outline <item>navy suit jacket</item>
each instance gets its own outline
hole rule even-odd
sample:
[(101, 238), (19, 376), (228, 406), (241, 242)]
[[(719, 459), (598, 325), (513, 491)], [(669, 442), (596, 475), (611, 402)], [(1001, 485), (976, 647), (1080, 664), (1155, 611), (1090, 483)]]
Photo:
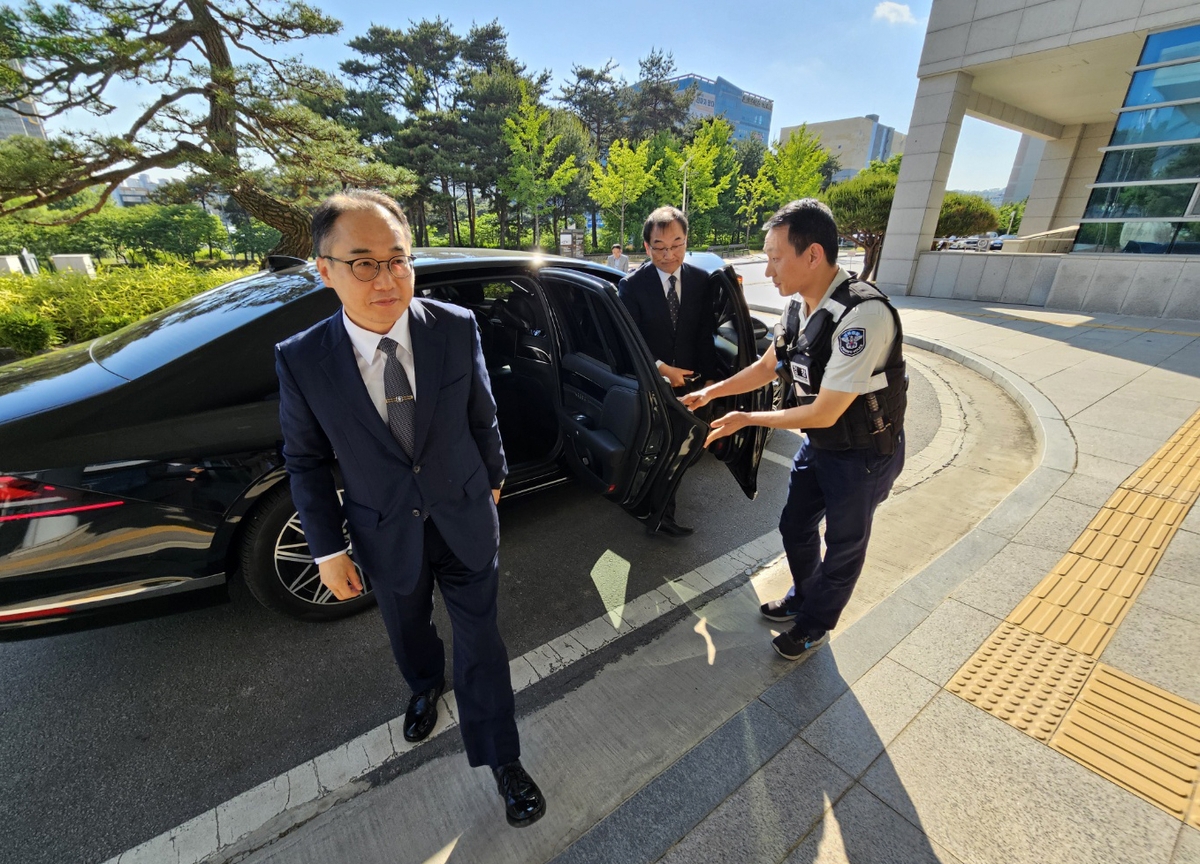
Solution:
[(715, 295), (707, 274), (701, 269), (684, 262), (681, 267), (681, 299), (677, 330), (671, 330), (669, 309), (658, 270), (648, 263), (619, 282), (618, 295), (633, 318), (655, 359), (672, 366), (691, 370), (700, 376), (699, 383), (715, 378), (717, 373), (717, 358), (714, 340), (716, 329)]
[[(437, 301), (414, 299), (410, 306), (410, 332), (416, 379), (415, 443), (412, 459), (404, 453), (368, 395), (356, 362), (353, 346), (342, 320), (342, 311), (275, 346), (285, 458), (293, 498), (312, 554), (317, 558), (344, 550), (343, 517), (348, 526), (356, 561), (372, 580), (385, 581), (401, 593), (413, 591), (423, 563), (424, 518), (430, 518), (458, 559), (472, 570), (484, 570), (496, 555), (499, 539), (498, 517), (490, 490), (499, 488), (507, 472), (491, 389), (475, 320), (469, 311)], [(333, 469), (335, 454), (345, 493), (339, 504)]]

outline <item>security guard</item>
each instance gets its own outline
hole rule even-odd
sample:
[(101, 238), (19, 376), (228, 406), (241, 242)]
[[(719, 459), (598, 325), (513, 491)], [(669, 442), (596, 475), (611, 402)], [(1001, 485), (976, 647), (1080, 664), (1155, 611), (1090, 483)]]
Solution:
[[(712, 422), (708, 443), (751, 425), (803, 430), (807, 435), (795, 457), (780, 528), (794, 584), (785, 597), (762, 605), (762, 614), (771, 621), (794, 622), (790, 630), (773, 639), (775, 651), (793, 661), (825, 643), (848, 602), (863, 567), (875, 509), (887, 497), (904, 464), (903, 424), (907, 386), (899, 315), (882, 292), (837, 265), (838, 233), (830, 209), (812, 198), (787, 203), (766, 224), (767, 273), (782, 296), (790, 298), (774, 341), (756, 363), (732, 377), (683, 397), (684, 404), (695, 409), (715, 398), (752, 391), (779, 377), (785, 390), (784, 410), (765, 412), (732, 412)], [(824, 516), (826, 552), (822, 560), (819, 526)]]

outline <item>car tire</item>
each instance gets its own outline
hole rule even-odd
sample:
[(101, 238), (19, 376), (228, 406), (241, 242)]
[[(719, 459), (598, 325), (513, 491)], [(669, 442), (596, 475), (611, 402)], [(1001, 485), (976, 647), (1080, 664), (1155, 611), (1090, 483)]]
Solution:
[(252, 595), (265, 607), (302, 620), (313, 621), (336, 620), (358, 612), (374, 604), (375, 600), (366, 577), (359, 571), (364, 583), (364, 594), (350, 600), (338, 601), (321, 583), (299, 524), (299, 518), (287, 482), (281, 482), (263, 495), (247, 518), (241, 549), (241, 568), (244, 580)]

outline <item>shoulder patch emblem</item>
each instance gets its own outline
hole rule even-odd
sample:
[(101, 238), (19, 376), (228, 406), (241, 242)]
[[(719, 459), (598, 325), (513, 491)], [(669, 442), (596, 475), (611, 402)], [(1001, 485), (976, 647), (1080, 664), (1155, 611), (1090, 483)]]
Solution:
[(865, 346), (865, 330), (862, 328), (848, 328), (838, 335), (839, 350), (846, 356), (855, 356), (862, 352)]

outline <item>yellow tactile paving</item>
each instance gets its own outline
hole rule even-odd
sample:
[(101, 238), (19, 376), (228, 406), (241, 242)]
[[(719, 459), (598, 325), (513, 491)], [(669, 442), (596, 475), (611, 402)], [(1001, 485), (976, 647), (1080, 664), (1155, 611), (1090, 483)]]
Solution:
[[(1176, 444), (1162, 449), (1150, 461), (1156, 464), (1191, 465), (1184, 474), (1173, 468), (1168, 476), (1183, 478), (1169, 487), (1157, 482), (1146, 491), (1123, 486), (1114, 493), (1052, 571), (1005, 619), (1010, 622), (1094, 657), (1101, 653), (1154, 569), (1194, 499), (1176, 500), (1180, 488), (1200, 484), (1200, 423), (1189, 421), (1196, 433), (1175, 434)], [(1161, 492), (1175, 496), (1162, 498)], [(1147, 470), (1145, 465), (1134, 476)]]
[(950, 691), (1040, 740), (1048, 741), (1096, 663), (1092, 658), (1011, 624), (1003, 622), (979, 650), (956, 674), (946, 686)]
[(1049, 742), (1050, 746), (1182, 820), (1194, 809), (1197, 782), (1200, 778), (1200, 707), (1104, 664), (1098, 665)]
[(947, 689), (1195, 827), (1200, 828), (1200, 707), (1096, 661), (1135, 601), (1200, 492), (1200, 410), (1118, 488), (1048, 575), (1017, 605), (985, 643), (946, 685)]

